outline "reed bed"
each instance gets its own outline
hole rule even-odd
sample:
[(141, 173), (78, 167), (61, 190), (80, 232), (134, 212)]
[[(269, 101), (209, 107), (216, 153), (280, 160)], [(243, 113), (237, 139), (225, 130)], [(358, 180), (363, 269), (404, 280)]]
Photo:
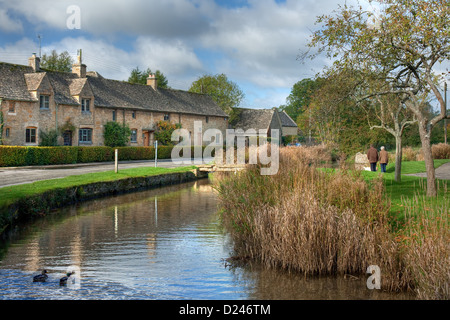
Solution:
[[(448, 254), (448, 234), (437, 233), (436, 237), (441, 241), (436, 243), (423, 236), (420, 241), (405, 243), (402, 233), (392, 233), (388, 219), (390, 205), (389, 199), (385, 195), (381, 178), (366, 182), (359, 173), (348, 170), (317, 169), (317, 165), (327, 158), (324, 151), (311, 148), (281, 148), (280, 153), (280, 169), (276, 175), (268, 176), (259, 175), (259, 165), (249, 165), (248, 169), (237, 174), (221, 174), (216, 176), (214, 180), (220, 198), (222, 223), (231, 234), (235, 244), (236, 255), (249, 257), (268, 266), (299, 272), (309, 275), (364, 274), (370, 265), (378, 265), (382, 271), (382, 289), (390, 291), (416, 290), (421, 298), (429, 297), (431, 290), (423, 283), (430, 283), (431, 288), (436, 288), (435, 282), (439, 282), (439, 295), (432, 295), (432, 298), (448, 297), (448, 280), (446, 288), (441, 279), (431, 282), (436, 276), (434, 271), (432, 280), (425, 276), (417, 276), (418, 268), (425, 270), (434, 270), (434, 264), (443, 264), (445, 256), (441, 249), (446, 245)], [(413, 231), (415, 226), (409, 218), (407, 229)], [(432, 257), (425, 257), (421, 255), (426, 248)], [(429, 260), (422, 266), (417, 261), (425, 258)], [(432, 250), (425, 246), (436, 246)], [(436, 231), (435, 227), (426, 230)]]

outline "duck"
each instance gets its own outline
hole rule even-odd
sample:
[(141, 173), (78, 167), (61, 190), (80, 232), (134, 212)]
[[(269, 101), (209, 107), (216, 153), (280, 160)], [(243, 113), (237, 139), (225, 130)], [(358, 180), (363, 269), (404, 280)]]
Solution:
[(33, 277), (33, 282), (44, 282), (46, 281), (48, 277), (47, 272), (48, 274), (47, 270), (43, 270), (42, 273)]
[(60, 279), (60, 286), (63, 286), (67, 284), (67, 282), (72, 274), (75, 274), (75, 271), (71, 271), (73, 272), (69, 272), (65, 275), (67, 276), (65, 276)]

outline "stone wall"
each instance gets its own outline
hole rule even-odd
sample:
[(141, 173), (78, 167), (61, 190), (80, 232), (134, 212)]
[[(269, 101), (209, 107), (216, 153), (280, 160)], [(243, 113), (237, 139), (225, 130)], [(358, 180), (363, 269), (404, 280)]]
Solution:
[(0, 209), (0, 236), (5, 234), (5, 230), (10, 230), (19, 223), (25, 222), (36, 217), (43, 216), (52, 210), (79, 202), (101, 197), (125, 193), (154, 188), (207, 178), (208, 174), (195, 170), (185, 172), (165, 174), (153, 176), (128, 178), (114, 181), (100, 182), (66, 188), (62, 188), (49, 191), (36, 195), (30, 196), (20, 199), (14, 203)]
[[(60, 128), (68, 122), (77, 129), (72, 134), (72, 146), (85, 145), (100, 146), (104, 145), (103, 131), (106, 123), (113, 120), (113, 110), (116, 114), (116, 122), (125, 123), (132, 129), (137, 130), (137, 142), (129, 142), (129, 146), (144, 146), (144, 131), (150, 130), (150, 145), (153, 141), (153, 133), (156, 123), (164, 120), (165, 113), (142, 110), (116, 109), (93, 106), (94, 97), (83, 97), (91, 99), (90, 112), (82, 112), (80, 106), (66, 105), (56, 105), (51, 94), (48, 109), (42, 110), (37, 102), (2, 101), (1, 105), (4, 117), (4, 145), (25, 145), (35, 146), (39, 144), (41, 130), (48, 132), (52, 129)], [(193, 141), (198, 133), (194, 133), (194, 121), (202, 121), (202, 133), (211, 128), (220, 129), (224, 138), (227, 125), (227, 119), (222, 117), (193, 115), (177, 113), (169, 113), (170, 123), (181, 123), (181, 126), (191, 132)], [(92, 144), (79, 143), (78, 137), (80, 128), (92, 129)], [(25, 133), (27, 127), (37, 128), (37, 143), (25, 143)], [(63, 138), (61, 134), (58, 139), (58, 144), (63, 145)], [(9, 128), (9, 137), (5, 136), (6, 128)], [(35, 93), (37, 98), (42, 92), (40, 91)], [(12, 108), (15, 112), (8, 112)], [(79, 100), (79, 96), (74, 97)]]

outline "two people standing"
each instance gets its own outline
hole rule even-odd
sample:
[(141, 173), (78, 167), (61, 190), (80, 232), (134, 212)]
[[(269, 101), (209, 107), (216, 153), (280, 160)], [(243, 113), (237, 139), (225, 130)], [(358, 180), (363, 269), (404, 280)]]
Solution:
[(378, 154), (378, 152), (373, 145), (370, 145), (370, 147), (367, 153), (367, 157), (369, 161), (370, 165), (371, 171), (376, 171), (377, 162), (379, 161), (380, 162), (381, 172), (386, 172), (386, 167), (388, 163), (388, 154), (383, 145), (381, 148), (381, 150)]

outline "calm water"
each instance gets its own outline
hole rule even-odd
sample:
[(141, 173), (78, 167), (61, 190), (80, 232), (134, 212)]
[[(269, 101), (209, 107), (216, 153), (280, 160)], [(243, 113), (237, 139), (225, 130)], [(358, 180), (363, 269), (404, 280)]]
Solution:
[[(273, 270), (265, 270), (257, 266), (228, 267), (223, 260), (233, 255), (230, 240), (220, 227), (217, 214), (217, 197), (206, 179), (198, 182), (96, 200), (61, 210), (34, 223), (5, 245), (0, 257), (0, 299), (183, 299), (230, 299), (401, 299), (408, 297), (369, 290), (365, 286), (366, 279), (351, 280), (340, 277), (306, 279), (301, 276)], [(69, 268), (76, 269), (78, 276), (76, 283), (65, 287), (59, 287), (59, 280)], [(43, 269), (48, 269), (49, 277), (46, 283), (33, 283), (31, 278)]]

